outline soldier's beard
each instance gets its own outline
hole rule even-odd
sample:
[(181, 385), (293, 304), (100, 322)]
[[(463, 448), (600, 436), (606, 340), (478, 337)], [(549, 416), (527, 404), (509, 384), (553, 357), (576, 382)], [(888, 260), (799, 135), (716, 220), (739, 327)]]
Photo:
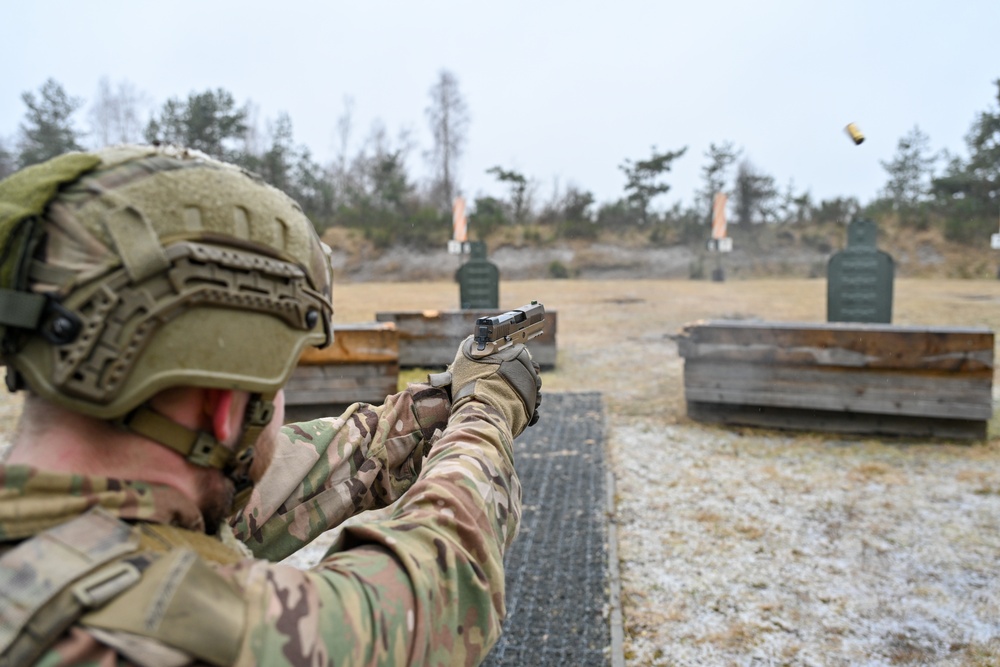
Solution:
[(202, 514), (206, 532), (213, 535), (218, 533), (219, 529), (223, 522), (227, 521), (229, 512), (235, 495), (235, 486), (233, 482), (217, 471), (211, 471), (215, 473), (209, 476), (202, 499), (201, 506)]
[[(217, 534), (222, 524), (230, 520), (236, 494), (234, 482), (217, 470), (206, 471), (200, 505), (207, 534)], [(284, 399), (282, 391), (275, 398), (275, 414), (271, 422), (264, 429), (254, 444), (254, 457), (249, 470), (249, 476), (253, 483), (258, 483), (272, 462), (277, 445), (277, 438), (284, 416)], [(242, 431), (236, 441), (242, 441), (243, 435)]]

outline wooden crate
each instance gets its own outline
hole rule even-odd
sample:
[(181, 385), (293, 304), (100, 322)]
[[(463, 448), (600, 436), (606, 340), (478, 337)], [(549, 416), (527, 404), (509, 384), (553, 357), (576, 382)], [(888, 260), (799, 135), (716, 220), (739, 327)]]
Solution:
[[(452, 362), (461, 341), (473, 333), (475, 320), (480, 317), (499, 315), (498, 310), (478, 310), (470, 309), (455, 311), (412, 311), (376, 313), (376, 320), (394, 324), (399, 336), (399, 363), (401, 367), (437, 368), (446, 366)], [(543, 333), (527, 343), (534, 359), (545, 370), (554, 369), (556, 362), (556, 344), (557, 312), (547, 311), (545, 315), (545, 328)]]
[(849, 323), (806, 324), (733, 321), (712, 321), (687, 325), (678, 339), (679, 351), (685, 361), (684, 382), (689, 416), (696, 419), (782, 428), (978, 439), (984, 438), (992, 410), (994, 333), (984, 328), (935, 328)]
[(302, 354), (298, 365), (285, 388), (286, 410), (286, 422), (299, 421), (340, 414), (349, 404), (356, 402), (381, 403), (385, 397), (397, 391), (399, 368), (399, 349), (397, 332), (391, 323), (361, 323), (335, 326), (334, 342), (325, 349), (308, 348)]

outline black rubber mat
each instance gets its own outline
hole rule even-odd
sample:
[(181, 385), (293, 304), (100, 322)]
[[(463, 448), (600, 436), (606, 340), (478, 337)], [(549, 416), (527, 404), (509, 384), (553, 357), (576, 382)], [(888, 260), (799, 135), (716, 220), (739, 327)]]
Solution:
[(523, 488), (523, 511), (520, 533), (506, 555), (506, 600), (508, 613), (501, 638), (483, 665), (493, 666), (605, 666), (611, 664), (610, 646), (607, 529), (604, 448), (604, 413), (599, 393), (543, 394), (540, 422), (525, 431), (515, 442), (515, 461)]

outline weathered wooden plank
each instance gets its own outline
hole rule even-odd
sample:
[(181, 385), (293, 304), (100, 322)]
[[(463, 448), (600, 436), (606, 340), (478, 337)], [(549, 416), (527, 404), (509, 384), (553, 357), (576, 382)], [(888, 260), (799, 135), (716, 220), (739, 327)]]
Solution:
[(371, 388), (377, 388), (380, 392), (385, 389), (381, 396), (383, 397), (396, 390), (397, 380), (386, 376), (364, 378), (352, 377), (331, 378), (324, 380), (315, 379), (307, 381), (291, 383), (286, 384), (285, 389), (286, 401), (296, 402), (292, 398), (302, 392), (311, 392), (318, 391), (341, 392), (348, 394), (353, 392), (370, 394)]
[(691, 418), (785, 428), (799, 428), (867, 433), (893, 433), (950, 437), (984, 437), (993, 406), (994, 333), (984, 328), (907, 327), (879, 324), (837, 323), (782, 323), (735, 321), (715, 321), (689, 324), (678, 338), (679, 351), (685, 359), (685, 392)]
[(685, 370), (693, 381), (744, 384), (748, 383), (781, 384), (785, 383), (817, 391), (828, 387), (834, 390), (879, 388), (907, 393), (922, 392), (935, 392), (939, 386), (943, 395), (982, 396), (991, 383), (989, 378), (983, 378), (977, 373), (955, 373), (941, 374), (909, 370), (831, 367), (803, 367), (791, 365), (773, 365), (735, 361), (724, 362), (711, 359), (690, 359), (685, 362)]
[(759, 406), (796, 408), (837, 411), (848, 413), (858, 413), (909, 416), (924, 416), (940, 418), (973, 419), (988, 420), (989, 414), (985, 415), (983, 410), (959, 404), (951, 404), (948, 409), (944, 409), (932, 399), (925, 401), (915, 400), (905, 403), (892, 404), (886, 401), (844, 400), (836, 396), (798, 395), (785, 393), (735, 390), (725, 391), (702, 391), (692, 390), (685, 393), (686, 397), (693, 401), (735, 405), (747, 404)]
[(689, 401), (687, 405), (688, 416), (696, 421), (784, 429), (929, 438), (943, 438), (967, 440), (981, 440), (987, 436), (987, 421), (977, 420), (949, 419), (863, 413), (848, 413), (810, 409), (799, 409), (768, 406), (703, 403)]
[(322, 381), (328, 379), (337, 378), (395, 377), (399, 374), (396, 363), (368, 363), (366, 364), (334, 364), (323, 366), (298, 366), (294, 372), (291, 381), (296, 382), (315, 380)]
[(375, 322), (334, 325), (334, 339), (331, 345), (323, 349), (307, 348), (300, 357), (300, 365), (350, 364), (361, 363), (398, 362), (399, 352), (398, 335), (392, 323)]
[(679, 354), (685, 358), (755, 361), (765, 363), (883, 368), (909, 368), (960, 372), (981, 371), (984, 376), (991, 373), (994, 365), (994, 333), (986, 328), (926, 328), (854, 323), (760, 323), (737, 321), (709, 321), (686, 325), (678, 339)]
[(378, 387), (352, 386), (354, 387), (334, 387), (315, 390), (308, 390), (286, 391), (286, 405), (337, 403), (364, 402), (376, 404), (381, 404), (387, 394), (380, 391)]
[(332, 395), (337, 395), (339, 400), (352, 400), (380, 401), (387, 395), (396, 391), (398, 380), (398, 367), (394, 364), (366, 364), (354, 366), (343, 364), (328, 366), (298, 366), (285, 386), (286, 403), (313, 402), (299, 397), (304, 392), (328, 392)]
[(348, 402), (338, 402), (328, 403), (306, 404), (287, 406), (285, 414), (285, 423), (301, 422), (324, 418), (335, 418), (340, 417), (349, 406), (356, 401), (350, 401)]
[[(388, 377), (397, 375), (395, 364), (376, 364), (356, 365), (338, 364), (327, 366), (302, 366), (297, 368), (293, 376), (297, 380), (305, 381), (310, 380), (323, 380), (333, 378), (351, 378)], [(318, 372), (305, 372), (307, 371), (320, 371)]]
[(338, 375), (333, 374), (308, 377), (299, 377), (288, 383), (287, 387), (328, 386), (334, 383), (346, 384), (371, 385), (376, 384), (393, 385), (397, 382), (398, 374), (387, 369), (373, 369), (380, 372), (373, 372), (368, 369), (351, 369), (358, 372)]
[(299, 363), (285, 387), (286, 421), (297, 421), (323, 416), (338, 415), (348, 405), (358, 401), (378, 404), (397, 390), (399, 367), (398, 335), (392, 323), (371, 322), (335, 325), (334, 342), (320, 351), (311, 347), (302, 353)]
[(988, 420), (992, 413), (991, 378), (968, 378), (954, 374), (949, 377), (924, 376), (912, 373), (864, 369), (824, 369), (696, 360), (688, 359), (685, 364), (685, 393), (688, 400), (720, 403), (764, 405), (859, 412)]
[[(994, 362), (992, 349), (977, 349), (922, 356), (905, 347), (905, 343), (891, 342), (894, 351), (888, 349), (881, 357), (839, 347), (818, 347), (806, 345), (784, 348), (769, 344), (729, 344), (680, 342), (678, 347), (682, 357), (686, 358), (747, 361), (763, 364), (783, 364), (803, 366), (835, 366), (857, 368), (911, 369), (943, 372), (978, 373), (982, 378), (992, 375)], [(903, 346), (901, 350), (895, 346)]]
[(928, 333), (944, 334), (936, 344), (952, 347), (966, 335), (974, 339), (992, 332), (983, 327), (910, 326), (895, 324), (867, 324), (856, 322), (767, 322), (756, 320), (701, 320), (685, 325), (681, 331), (688, 332), (696, 331), (701, 340), (719, 342), (738, 340), (744, 335), (761, 336), (771, 336), (774, 340), (786, 343), (790, 341), (795, 342), (812, 338), (819, 340), (840, 340), (849, 341), (859, 335), (878, 334), (893, 336), (915, 335), (924, 339)]
[[(399, 363), (401, 367), (442, 367), (452, 362), (459, 343), (472, 333), (476, 318), (499, 314), (496, 310), (470, 310), (455, 311), (405, 311), (376, 313), (376, 321), (394, 324), (399, 337)], [(528, 346), (535, 361), (544, 369), (553, 369), (556, 363), (557, 312), (548, 310), (545, 314), (545, 328), (543, 333), (529, 342)]]

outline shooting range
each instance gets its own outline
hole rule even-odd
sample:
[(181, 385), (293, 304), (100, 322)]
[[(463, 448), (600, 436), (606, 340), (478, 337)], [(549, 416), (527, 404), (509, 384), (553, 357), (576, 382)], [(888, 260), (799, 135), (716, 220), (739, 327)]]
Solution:
[(332, 345), (323, 349), (307, 348), (301, 355), (299, 363), (285, 388), (285, 423), (308, 420), (340, 413), (353, 402), (381, 403), (385, 397), (397, 391), (399, 371), (399, 336), (393, 325), (388, 323), (356, 323), (337, 326)]
[(827, 281), (827, 318), (829, 322), (848, 322), (891, 323), (894, 268), (892, 256), (876, 248), (876, 226), (874, 221), (860, 219), (850, 222), (847, 231), (847, 248), (836, 253), (829, 259)]
[(499, 292), (500, 275), (498, 267), (487, 259), (487, 253), (485, 243), (477, 241), (463, 244), (463, 254), (469, 254), (469, 259), (462, 264), (456, 272), (456, 281), (459, 286), (460, 308), (464, 310), (471, 309), (483, 309), (498, 310), (500, 301)]
[(827, 296), (828, 324), (781, 322), (742, 322), (712, 321), (685, 326), (678, 339), (679, 353), (684, 359), (684, 384), (688, 416), (697, 420), (778, 428), (888, 435), (983, 439), (993, 410), (994, 333), (987, 329), (892, 326), (893, 262), (891, 255), (876, 248), (877, 227), (873, 221), (858, 219), (848, 224), (846, 249), (833, 254), (828, 263)]
[[(450, 364), (461, 341), (471, 334), (480, 318), (495, 316), (500, 312), (500, 272), (497, 265), (489, 261), (485, 242), (469, 240), (464, 198), (456, 197), (453, 206), (453, 237), (448, 244), (448, 253), (461, 261), (454, 275), (459, 292), (459, 308), (454, 310), (376, 311), (374, 322), (357, 322), (335, 325), (334, 343), (324, 350), (305, 350), (286, 390), (286, 422), (300, 421), (340, 412), (350, 404), (358, 401), (378, 404), (388, 395), (397, 392), (400, 369), (440, 369)], [(533, 358), (546, 372), (556, 367), (556, 341), (558, 314), (547, 308), (544, 313), (544, 330), (530, 341)]]
[[(400, 368), (438, 368), (448, 365), (454, 358), (459, 343), (473, 332), (477, 319), (498, 314), (497, 310), (470, 309), (466, 310), (434, 311), (378, 311), (375, 316), (378, 322), (392, 325), (398, 337)], [(546, 325), (543, 333), (531, 341), (532, 358), (544, 369), (551, 370), (556, 366), (556, 338), (558, 322), (558, 314), (546, 309), (545, 316)]]
[(986, 329), (932, 328), (846, 323), (826, 324), (710, 321), (686, 326), (679, 340), (679, 351), (684, 360), (684, 388), (689, 416), (698, 420), (779, 428), (900, 436), (983, 439), (993, 410), (992, 399), (994, 333)]
[[(38, 368), (75, 397), (131, 389), (115, 380), (122, 368), (150, 351), (202, 362), (245, 315), (275, 315), (300, 341), (314, 321), (321, 257), (332, 266), (333, 340), (328, 349), (304, 349), (284, 391), (286, 423), (320, 419), (333, 428), (355, 402), (376, 405), (378, 434), (400, 423), (377, 409), (386, 397), (445, 369), (466, 337), (507, 325), (534, 302), (545, 307), (540, 334), (525, 343), (541, 369), (539, 420), (510, 443), (515, 465), (520, 502), (520, 530), (504, 553), (504, 587), (483, 567), (493, 602), (506, 608), (500, 636), (491, 649), (438, 591), (388, 634), (371, 631), (353, 603), (308, 637), (316, 600), (295, 587), (295, 568), (320, 567), (341, 526), (286, 559), (271, 608), (302, 615), (302, 641), (241, 642), (268, 661), (339, 665), (349, 659), (321, 647), (349, 623), (362, 660), (392, 662), (413, 630), (431, 627), (429, 661), (456, 662), (463, 651), (486, 654), (486, 667), (1000, 667), (1000, 128), (999, 3), (736, 2), (623, 2), (438, 5), (419, 3), (10, 3), (0, 121), (0, 179), (58, 154), (126, 143), (155, 143), (234, 164), (294, 199), (327, 248), (305, 254), (308, 238), (249, 195), (230, 201), (213, 185), (223, 168), (192, 185), (206, 200), (195, 206), (175, 191), (188, 172), (167, 170), (164, 189), (127, 208), (128, 197), (155, 182), (144, 170), (96, 167), (77, 183), (35, 171), (65, 201), (46, 212), (21, 182), (12, 190), (19, 221), (0, 230), (8, 240), (0, 288), (6, 356), (42, 350), (17, 329), (27, 320), (58, 341), (61, 305), (85, 304), (78, 341), (38, 356)], [(17, 427), (26, 392), (0, 392), (0, 458), (15, 466), (23, 438), (43, 434), (32, 453), (42, 459), (66, 434), (62, 410), (34, 415), (42, 433)], [(258, 491), (385, 500), (327, 474), (327, 448), (304, 481), (277, 469), (283, 484)], [(220, 310), (189, 349), (152, 345), (149, 337), (201, 323), (171, 291)], [(450, 520), (475, 515), (476, 485), (432, 526), (408, 534), (439, 539)], [(222, 235), (240, 239), (217, 272), (206, 273), (199, 257), (216, 254)], [(95, 642), (143, 650), (157, 639), (105, 631)], [(170, 472), (136, 457), (106, 460), (161, 479)], [(293, 539), (307, 517), (288, 501), (278, 514)], [(24, 628), (39, 629), (62, 595), (23, 615)], [(0, 532), (32, 518), (0, 500)], [(440, 569), (434, 558), (403, 558), (433, 585)], [(248, 346), (265, 361), (276, 341), (253, 330)], [(349, 535), (348, 545), (403, 527), (401, 522)], [(357, 524), (394, 518), (392, 506), (351, 517)], [(114, 350), (92, 334), (101, 326), (130, 343)], [(199, 383), (206, 413), (229, 400)], [(8, 495), (36, 482), (17, 472), (5, 478)], [(144, 661), (166, 665), (185, 661), (171, 649)], [(371, 618), (398, 602), (371, 594)], [(462, 421), (468, 445), (490, 426)], [(259, 265), (243, 255), (261, 244), (271, 249)], [(308, 453), (315, 424), (294, 437)], [(183, 239), (193, 255), (159, 251)], [(142, 325), (105, 316), (128, 308)], [(483, 532), (464, 545), (476, 563)], [(121, 500), (112, 486), (87, 498)], [(103, 366), (73, 366), (91, 351)], [(30, 575), (2, 584), (38, 588)], [(167, 261), (169, 281), (148, 273)], [(408, 460), (402, 475), (429, 467)], [(117, 578), (97, 592), (125, 590)], [(78, 461), (47, 456), (60, 469)], [(357, 413), (343, 427), (356, 435)]]
[[(498, 314), (500, 307), (500, 267), (488, 260), (486, 244), (480, 241), (469, 241), (464, 199), (458, 196), (453, 205), (453, 236), (448, 245), (449, 254), (457, 256), (461, 263), (455, 274), (455, 280), (459, 288), (459, 308), (455, 310), (430, 310), (380, 311), (376, 313), (376, 321), (392, 325), (398, 336), (400, 368), (441, 368), (451, 363), (460, 342), (472, 332), (478, 319)], [(546, 307), (544, 332), (532, 340), (530, 348), (535, 361), (545, 370), (553, 370), (556, 365), (557, 312)], [(516, 308), (518, 304), (512, 304), (507, 308)]]
[(723, 255), (732, 251), (732, 239), (727, 236), (727, 226), (726, 209), (728, 198), (725, 193), (716, 192), (712, 200), (712, 218), (711, 238), (708, 247), (714, 258), (714, 267), (712, 271), (712, 280), (716, 282), (723, 282), (725, 278), (725, 272), (722, 262)]
[[(846, 520), (827, 505), (864, 507), (864, 515), (900, 531), (912, 523), (886, 517), (886, 502), (906, 510), (926, 496), (950, 493), (912, 472), (906, 473), (915, 490), (881, 484), (874, 495), (867, 491), (902, 465), (925, 469), (920, 460), (953, 443), (968, 448), (989, 438), (996, 411), (994, 328), (947, 324), (912, 324), (925, 310), (913, 307), (915, 284), (896, 275), (897, 261), (879, 240), (875, 222), (861, 217), (841, 227), (842, 246), (827, 255), (825, 279), (793, 282), (728, 281), (672, 282), (589, 282), (582, 284), (502, 280), (503, 266), (473, 241), (450, 244), (456, 279), (408, 290), (393, 304), (390, 293), (359, 297), (364, 303), (394, 306), (374, 311), (375, 321), (338, 329), (339, 357), (316, 361), (341, 382), (352, 372), (356, 389), (371, 382), (374, 397), (390, 391), (389, 377), (446, 366), (477, 321), (544, 294), (547, 299), (544, 333), (528, 343), (545, 374), (540, 422), (515, 441), (515, 454), (526, 499), (521, 534), (505, 557), (508, 614), (504, 633), (485, 665), (621, 665), (629, 638), (621, 581), (653, 580), (670, 570), (686, 581), (703, 581), (706, 572), (726, 572), (726, 580), (702, 582), (725, 604), (768, 605), (774, 590), (769, 582), (784, 577), (802, 587), (847, 586), (840, 576), (872, 587), (890, 577), (893, 590), (909, 590), (904, 576), (870, 578), (856, 565), (840, 574), (832, 562), (855, 562), (849, 541), (830, 548), (829, 555), (795, 556), (784, 531), (806, 534), (817, 519), (830, 535)], [(678, 507), (695, 507), (671, 519), (658, 512), (647, 527), (670, 548), (636, 547), (637, 522), (619, 519), (636, 510), (635, 494), (667, 498)], [(840, 474), (840, 460), (869, 439), (887, 439), (878, 451), (893, 464), (862, 462)], [(937, 292), (957, 312), (1000, 301), (980, 284), (955, 295)], [(671, 609), (687, 590), (667, 587), (660, 591), (644, 588), (651, 610)], [(675, 422), (646, 431), (623, 413), (677, 414)], [(779, 469), (810, 485), (776, 507), (773, 489), (796, 488), (791, 481), (773, 481)], [(917, 594), (890, 614), (900, 626), (924, 610)], [(978, 530), (952, 514), (915, 530)], [(962, 453), (948, 455), (947, 474), (965, 479), (969, 464)], [(692, 627), (710, 628), (722, 612), (685, 612)], [(617, 451), (629, 483), (619, 490), (606, 452)], [(818, 647), (821, 611), (801, 626)], [(572, 329), (560, 331), (561, 357), (556, 365), (557, 308)], [(463, 306), (495, 294), (502, 305), (496, 309)], [(859, 594), (840, 603), (853, 610), (867, 599)], [(738, 554), (720, 557), (717, 544), (726, 544)], [(660, 618), (658, 611), (648, 611), (633, 624)], [(728, 494), (743, 504), (717, 504)], [(731, 248), (729, 233), (713, 240)], [(769, 515), (782, 523), (767, 528)], [(318, 397), (305, 391), (294, 399)]]

